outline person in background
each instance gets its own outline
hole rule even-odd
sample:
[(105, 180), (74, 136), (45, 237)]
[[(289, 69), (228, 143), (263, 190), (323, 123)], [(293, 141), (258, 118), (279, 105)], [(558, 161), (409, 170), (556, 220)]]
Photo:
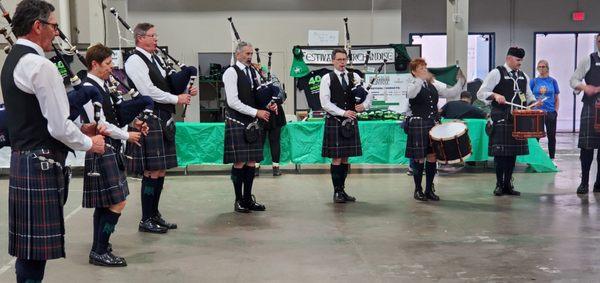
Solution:
[(472, 95), (467, 91), (463, 91), (460, 95), (460, 100), (447, 102), (442, 108), (441, 113), (441, 117), (449, 119), (465, 119), (469, 118), (482, 119), (486, 118), (487, 114), (482, 110), (472, 105)]
[(559, 87), (557, 81), (553, 78), (549, 76), (549, 63), (545, 60), (540, 60), (537, 64), (537, 68), (539, 76), (530, 81), (530, 86), (537, 100), (543, 100), (543, 105), (537, 108), (545, 112), (545, 125), (548, 141), (548, 148), (550, 159), (555, 159), (556, 137), (557, 113), (559, 106)]

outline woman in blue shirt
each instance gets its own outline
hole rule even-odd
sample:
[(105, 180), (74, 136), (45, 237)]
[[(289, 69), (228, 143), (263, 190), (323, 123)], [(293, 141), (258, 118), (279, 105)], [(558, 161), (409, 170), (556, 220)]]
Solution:
[(537, 68), (539, 76), (530, 81), (530, 85), (533, 93), (538, 100), (545, 99), (542, 106), (537, 108), (545, 112), (545, 124), (548, 140), (548, 145), (549, 155), (552, 160), (555, 156), (556, 138), (557, 112), (559, 107), (559, 87), (557, 81), (553, 78), (549, 76), (549, 63), (545, 60), (540, 60), (537, 64)]

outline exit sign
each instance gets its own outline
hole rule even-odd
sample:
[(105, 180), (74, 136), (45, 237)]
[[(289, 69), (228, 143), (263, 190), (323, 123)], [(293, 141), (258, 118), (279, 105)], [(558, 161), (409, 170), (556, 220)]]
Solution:
[(576, 22), (584, 21), (585, 19), (585, 12), (581, 11), (576, 11), (572, 13), (572, 20)]

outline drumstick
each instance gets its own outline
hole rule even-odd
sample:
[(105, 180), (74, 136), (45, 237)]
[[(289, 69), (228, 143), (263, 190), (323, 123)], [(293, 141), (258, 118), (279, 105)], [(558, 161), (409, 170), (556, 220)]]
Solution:
[(518, 104), (517, 104), (506, 101), (505, 103), (508, 105), (510, 105), (515, 107), (524, 108), (522, 109), (526, 109), (529, 108)]
[[(543, 102), (549, 98), (547, 97), (546, 97), (542, 99), (541, 102)], [(534, 104), (527, 106), (527, 109), (530, 109), (533, 105)]]

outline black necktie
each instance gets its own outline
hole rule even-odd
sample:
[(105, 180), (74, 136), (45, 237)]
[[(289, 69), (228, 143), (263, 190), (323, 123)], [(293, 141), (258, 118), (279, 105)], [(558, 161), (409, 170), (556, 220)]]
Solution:
[(245, 68), (247, 79), (249, 80), (251, 88), (252, 86), (253, 88), (253, 79), (251, 73), (251, 71), (249, 67), (247, 67)]
[(340, 74), (342, 87), (345, 89), (348, 87), (347, 83), (344, 77), (345, 73), (342, 73)]
[(515, 70), (513, 70), (509, 73), (511, 73), (511, 77), (516, 80), (518, 79), (517, 76), (517, 71)]
[(162, 66), (161, 61), (155, 56), (157, 55), (152, 55), (152, 63), (160, 69), (165, 69)]

